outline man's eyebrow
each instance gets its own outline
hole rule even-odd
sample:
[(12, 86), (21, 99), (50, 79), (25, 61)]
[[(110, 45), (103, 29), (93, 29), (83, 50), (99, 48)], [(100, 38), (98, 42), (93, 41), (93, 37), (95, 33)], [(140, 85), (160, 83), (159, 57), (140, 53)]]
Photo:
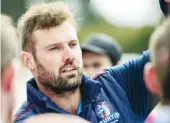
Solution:
[(61, 45), (61, 43), (55, 43), (51, 44), (45, 47), (45, 49), (51, 48), (52, 47)]
[[(52, 47), (61, 45), (61, 43), (55, 43), (51, 44), (45, 47), (45, 49), (51, 48)], [(68, 41), (68, 43), (73, 42), (79, 42), (78, 39), (75, 39)]]
[(78, 42), (78, 39), (73, 39), (75, 40), (71, 40), (68, 42)]

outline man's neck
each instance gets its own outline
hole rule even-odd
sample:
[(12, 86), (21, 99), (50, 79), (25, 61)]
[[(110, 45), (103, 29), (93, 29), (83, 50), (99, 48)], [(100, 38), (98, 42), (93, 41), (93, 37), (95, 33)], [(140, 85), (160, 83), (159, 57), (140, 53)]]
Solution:
[(40, 91), (46, 95), (59, 107), (71, 113), (72, 114), (77, 114), (77, 113), (79, 102), (81, 98), (80, 88), (77, 88), (75, 91), (63, 93), (61, 94), (56, 94), (48, 91), (43, 88), (39, 88)]
[(56, 105), (65, 110), (73, 114), (77, 114), (77, 113), (79, 102), (81, 98), (80, 88), (76, 89), (74, 92), (70, 92), (63, 94), (59, 95), (61, 94), (57, 95), (57, 94), (53, 96), (51, 100), (54, 102), (55, 102)]

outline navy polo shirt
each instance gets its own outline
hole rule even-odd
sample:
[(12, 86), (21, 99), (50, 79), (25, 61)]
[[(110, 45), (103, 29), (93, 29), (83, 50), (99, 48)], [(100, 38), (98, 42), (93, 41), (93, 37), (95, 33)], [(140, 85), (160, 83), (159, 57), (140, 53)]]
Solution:
[[(149, 60), (149, 52), (145, 52), (143, 55), (136, 59), (131, 60), (124, 64), (109, 68), (95, 75), (91, 78), (87, 77), (88, 76), (83, 75), (80, 89), (81, 91), (81, 99), (79, 103), (78, 108), (77, 115), (93, 123), (140, 123), (144, 121), (150, 112), (153, 108), (151, 95), (146, 88), (144, 83), (143, 76), (143, 72), (144, 66)], [(70, 114), (69, 112), (62, 109), (52, 102), (46, 95), (42, 95), (42, 93), (38, 91), (36, 83), (34, 78), (27, 82), (27, 100), (21, 107), (16, 114), (16, 119), (15, 117), (14, 123), (22, 123), (24, 119), (36, 114), (47, 113), (53, 113)]]

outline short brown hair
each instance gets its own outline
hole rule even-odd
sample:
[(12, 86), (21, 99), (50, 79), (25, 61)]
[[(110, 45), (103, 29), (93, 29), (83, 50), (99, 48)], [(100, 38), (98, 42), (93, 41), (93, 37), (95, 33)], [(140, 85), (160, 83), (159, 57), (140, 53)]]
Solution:
[(155, 66), (156, 72), (158, 78), (161, 83), (160, 83), (162, 88), (163, 94), (163, 102), (170, 101), (170, 18), (166, 18), (168, 19), (155, 31), (151, 37), (150, 44), (149, 44), (151, 51), (151, 60), (154, 66)]
[(18, 37), (16, 29), (13, 24), (13, 22), (12, 18), (6, 15), (1, 14), (1, 71), (5, 65), (8, 64), (16, 57), (17, 53), (17, 45), (19, 40)]
[(73, 12), (71, 12), (70, 8), (67, 4), (60, 2), (55, 2), (51, 3), (43, 3), (31, 6), (26, 12), (20, 19), (18, 23), (18, 28), (22, 45), (22, 50), (28, 51), (33, 53), (35, 49), (34, 48), (35, 40), (34, 42), (32, 38), (32, 34), (35, 30), (42, 29), (48, 29), (48, 28), (60, 25), (66, 20), (76, 28), (76, 21), (74, 20), (74, 16)]

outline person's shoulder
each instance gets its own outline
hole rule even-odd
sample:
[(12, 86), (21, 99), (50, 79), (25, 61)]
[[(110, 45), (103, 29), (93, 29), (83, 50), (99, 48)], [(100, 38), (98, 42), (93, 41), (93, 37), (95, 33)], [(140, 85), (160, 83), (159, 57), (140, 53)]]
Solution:
[(104, 69), (104, 70), (97, 73), (90, 77), (91, 79), (96, 81), (102, 84), (102, 86), (107, 86), (108, 83), (113, 83), (113, 78), (109, 70), (110, 69)]
[(44, 113), (46, 114), (41, 114), (33, 116), (25, 120), (24, 123), (91, 123), (89, 122), (84, 119), (83, 119), (80, 117), (72, 115), (61, 114), (55, 113)]
[(150, 113), (145, 122), (146, 123), (170, 123), (170, 106), (164, 105), (160, 105), (158, 106)]
[(34, 106), (35, 105), (27, 101), (26, 102), (25, 101), (16, 113), (15, 116), (14, 123), (18, 123), (32, 115), (35, 114)]
[(107, 74), (106, 73), (103, 69), (103, 71), (101, 71), (95, 74), (90, 77), (91, 79), (95, 80), (102, 76), (103, 74)]

